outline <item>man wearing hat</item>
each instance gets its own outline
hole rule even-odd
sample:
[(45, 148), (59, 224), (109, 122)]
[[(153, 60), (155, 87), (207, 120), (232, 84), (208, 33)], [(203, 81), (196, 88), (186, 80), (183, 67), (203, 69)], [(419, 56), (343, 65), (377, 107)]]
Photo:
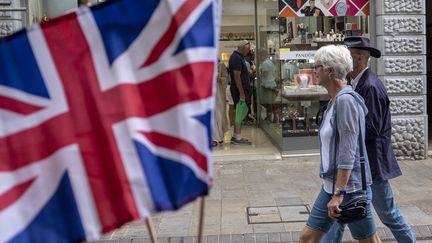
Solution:
[[(239, 42), (237, 49), (231, 55), (229, 59), (229, 71), (231, 80), (230, 89), (231, 93), (234, 103), (234, 110), (240, 100), (246, 101), (246, 98), (250, 97), (251, 92), (249, 72), (246, 65), (245, 57), (250, 51), (250, 42), (246, 40), (243, 40)], [(237, 124), (235, 121), (234, 126), (234, 131), (233, 136), (231, 139), (231, 144), (244, 145), (251, 145), (251, 142), (241, 136), (241, 124)]]
[[(392, 189), (388, 180), (398, 177), (402, 174), (393, 152), (391, 140), (391, 118), (389, 106), (390, 103), (386, 89), (382, 82), (368, 67), (368, 63), (370, 56), (380, 59), (381, 53), (378, 49), (371, 47), (369, 39), (364, 37), (346, 37), (344, 43), (350, 50), (353, 61), (353, 71), (348, 75), (351, 80), (351, 84), (356, 92), (360, 94), (364, 99), (368, 110), (366, 117), (366, 136), (365, 141), (373, 179), (372, 190), (372, 203), (380, 219), (392, 232), (397, 242), (402, 242), (407, 243), (416, 241), (415, 235), (401, 213), (394, 199)], [(344, 226), (339, 224), (334, 224), (321, 242), (341, 242), (343, 233)]]

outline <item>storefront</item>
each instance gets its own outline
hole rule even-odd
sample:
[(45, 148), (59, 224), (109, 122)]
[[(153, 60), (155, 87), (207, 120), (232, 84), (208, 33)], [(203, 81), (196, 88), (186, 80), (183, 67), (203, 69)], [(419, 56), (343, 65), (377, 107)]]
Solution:
[(407, 159), (422, 159), (427, 157), (428, 137), (426, 103), (426, 72), (427, 68), (426, 55), (426, 34), (425, 1), (419, 0), (388, 0), (378, 1), (356, 0), (281, 0), (277, 1), (255, 0), (255, 33), (257, 74), (258, 112), (261, 127), (272, 141), (284, 154), (305, 153), (315, 151), (319, 148), (317, 136), (318, 129), (317, 114), (321, 106), (328, 101), (327, 91), (313, 82), (313, 59), (315, 51), (322, 45), (333, 44), (341, 44), (345, 36), (365, 36), (370, 38), (371, 44), (381, 50), (383, 56), (379, 59), (371, 59), (370, 67), (386, 85), (391, 102), (393, 132), (392, 137), (393, 147), (398, 158)]
[(314, 54), (321, 46), (331, 44), (342, 44), (345, 36), (362, 36), (371, 37), (369, 6), (368, 1), (332, 1), (285, 0), (285, 1), (274, 2), (274, 7), (270, 9), (261, 6), (261, 2), (268, 6), (267, 1), (257, 1), (257, 45), (256, 49), (257, 57), (258, 83), (260, 124), (273, 142), (281, 151), (289, 153), (303, 153), (308, 151), (317, 150), (319, 146), (317, 137), (319, 125), (319, 108), (326, 104), (329, 98), (327, 92), (323, 87), (316, 85), (313, 78)]

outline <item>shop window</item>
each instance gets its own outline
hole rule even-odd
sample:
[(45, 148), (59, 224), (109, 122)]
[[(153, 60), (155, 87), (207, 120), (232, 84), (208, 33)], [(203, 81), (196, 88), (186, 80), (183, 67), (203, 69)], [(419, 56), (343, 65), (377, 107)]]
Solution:
[[(346, 36), (364, 36), (369, 37), (369, 3), (365, 0), (323, 0), (319, 1), (299, 0), (281, 0), (277, 2), (270, 2), (257, 0), (257, 30), (258, 34), (257, 47), (258, 81), (260, 104), (260, 117), (262, 126), (279, 145), (282, 150), (318, 148), (316, 136), (319, 128), (319, 111), (327, 102), (329, 98), (326, 90), (314, 81), (313, 70), (315, 53), (321, 46), (331, 44), (341, 44)], [(308, 138), (312, 138), (311, 140), (303, 139), (304, 144), (298, 143), (298, 138)]]

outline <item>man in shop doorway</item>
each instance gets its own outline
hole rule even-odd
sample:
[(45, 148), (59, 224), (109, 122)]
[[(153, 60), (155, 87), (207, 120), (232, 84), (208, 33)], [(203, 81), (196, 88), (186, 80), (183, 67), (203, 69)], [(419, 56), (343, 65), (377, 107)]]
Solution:
[(306, 16), (324, 16), (324, 15), (320, 8), (316, 7), (315, 4), (315, 0), (309, 0), (309, 5), (299, 11), (302, 13)]
[[(230, 89), (231, 93), (234, 103), (234, 108), (240, 100), (246, 101), (246, 103), (251, 103), (246, 100), (246, 98), (250, 97), (251, 92), (250, 81), (250, 76), (245, 61), (245, 57), (250, 51), (250, 42), (246, 40), (243, 40), (239, 42), (237, 49), (231, 55), (229, 59), (229, 71), (231, 80)], [(231, 139), (231, 144), (236, 144), (251, 145), (250, 141), (242, 137), (241, 132), (241, 124), (234, 123), (234, 131), (233, 135)]]
[[(369, 45), (369, 39), (364, 37), (346, 37), (344, 43), (350, 50), (353, 61), (353, 71), (348, 75), (354, 90), (364, 98), (368, 111), (366, 118), (366, 134), (365, 141), (372, 174), (373, 183), (371, 187), (372, 191), (372, 203), (382, 223), (389, 228), (397, 241), (407, 243), (416, 242), (415, 235), (403, 216), (398, 207), (393, 196), (392, 188), (388, 180), (398, 177), (402, 174), (394, 154), (391, 141), (391, 118), (389, 106), (390, 103), (386, 89), (381, 80), (368, 68), (368, 64), (370, 56), (377, 58), (381, 57), (381, 52)], [(329, 231), (320, 242), (341, 242), (345, 226), (340, 224), (335, 223)]]

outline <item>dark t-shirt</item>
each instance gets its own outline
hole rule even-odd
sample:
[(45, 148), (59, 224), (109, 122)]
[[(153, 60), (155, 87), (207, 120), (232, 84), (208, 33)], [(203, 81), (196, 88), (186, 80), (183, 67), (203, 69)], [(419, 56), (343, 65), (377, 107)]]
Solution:
[(236, 83), (234, 77), (234, 71), (240, 71), (240, 76), (242, 83), (243, 89), (246, 90), (250, 90), (250, 76), (246, 65), (245, 60), (242, 54), (236, 51), (234, 51), (230, 57), (229, 62), (229, 71), (231, 79), (231, 86), (233, 86), (237, 88)]

